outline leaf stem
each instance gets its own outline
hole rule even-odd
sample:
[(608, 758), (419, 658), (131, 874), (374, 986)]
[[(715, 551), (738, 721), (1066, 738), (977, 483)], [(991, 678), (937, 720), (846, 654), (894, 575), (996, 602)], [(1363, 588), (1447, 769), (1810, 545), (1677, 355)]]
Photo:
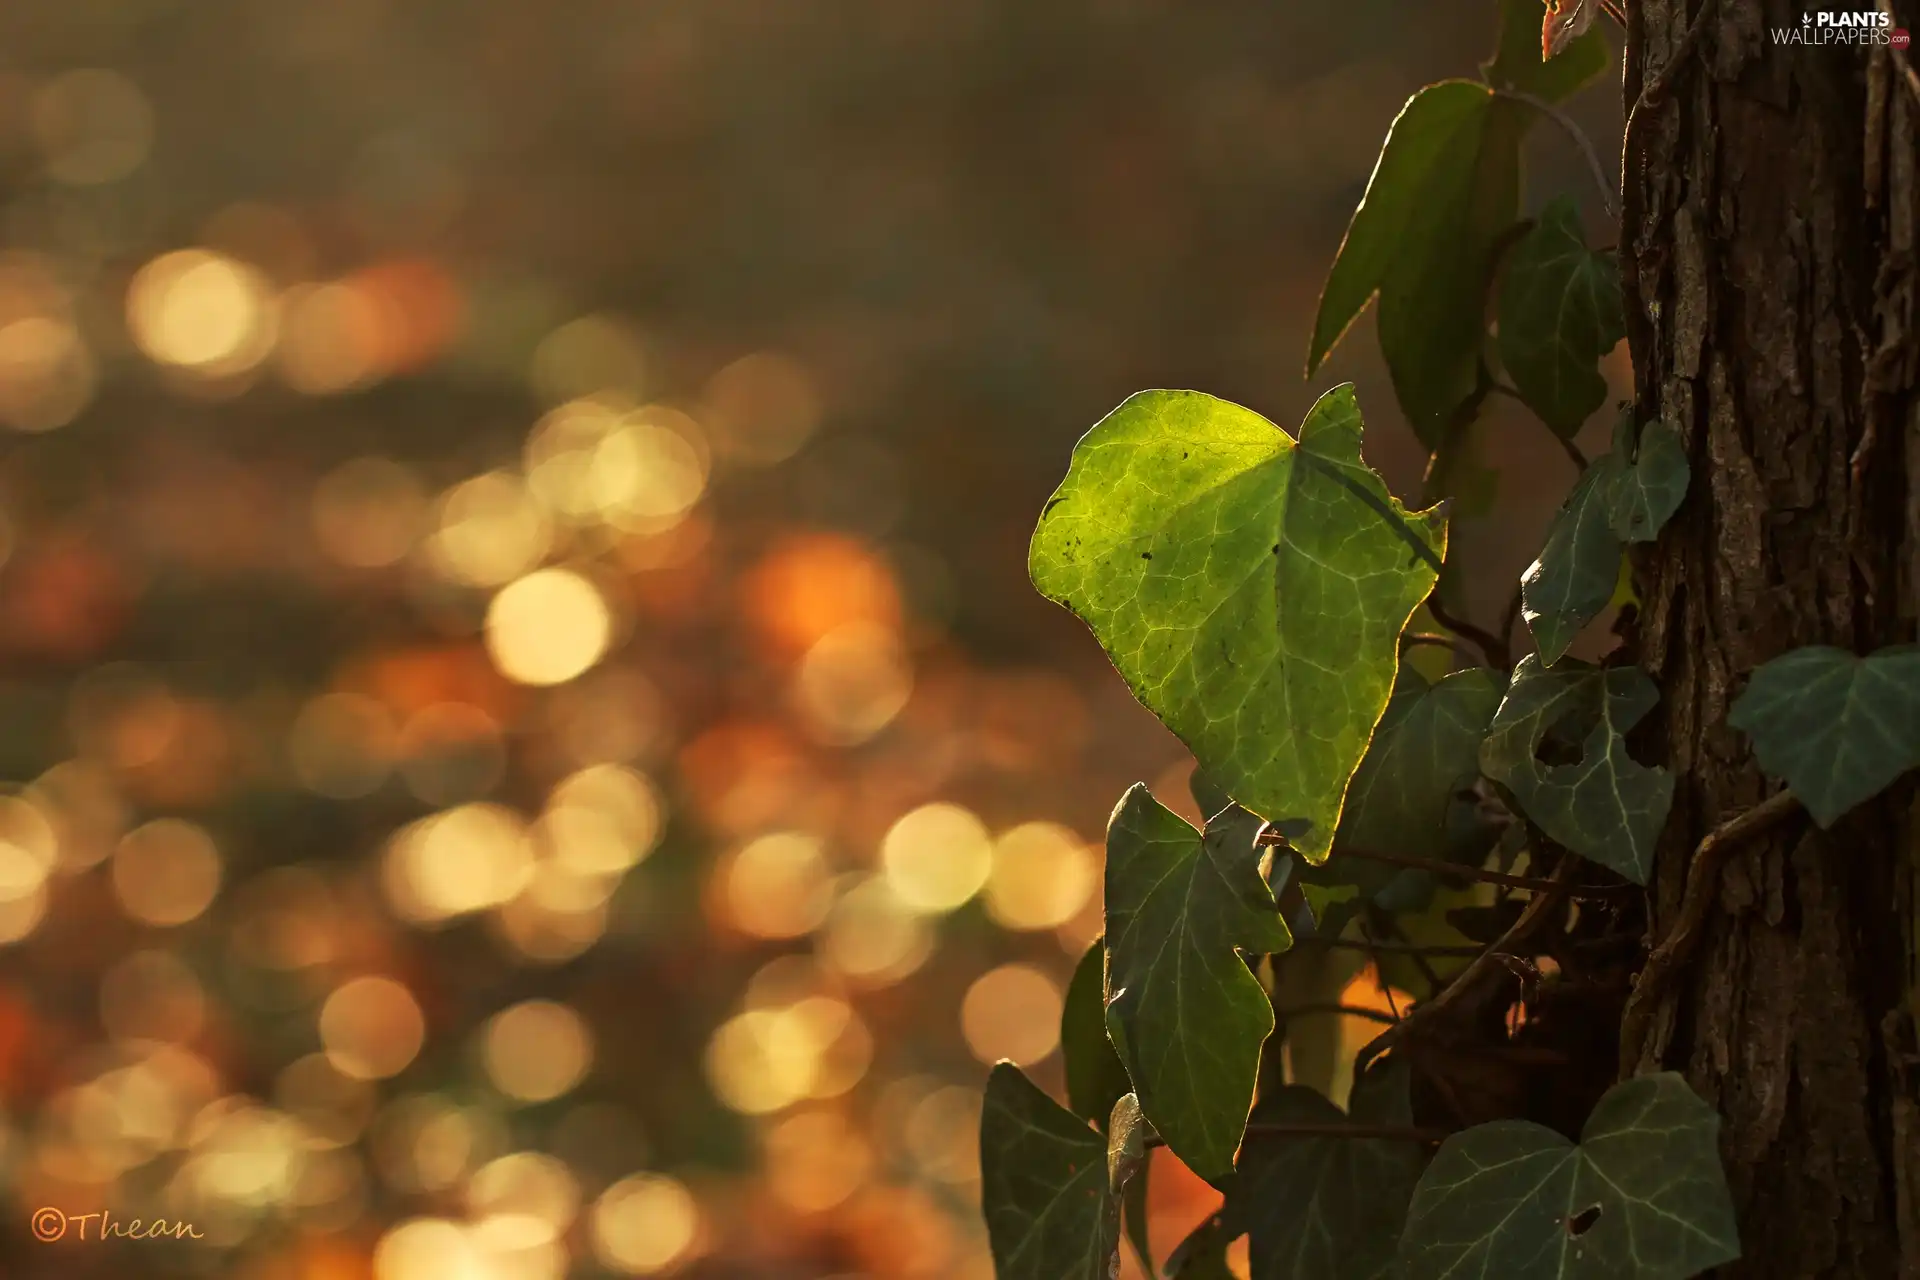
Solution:
[[(1256, 1122), (1248, 1123), (1245, 1131), (1249, 1136), (1258, 1135), (1280, 1137), (1319, 1137), (1402, 1141), (1439, 1144), (1452, 1135), (1451, 1131), (1424, 1127), (1404, 1126), (1361, 1125), (1338, 1122)], [(1147, 1147), (1164, 1146), (1164, 1140), (1154, 1134), (1145, 1140)]]
[(1400, 642), (1403, 648), (1422, 646), (1453, 648), (1457, 642), (1456, 637), (1430, 632), (1406, 632), (1401, 635)]
[[(1552, 904), (1563, 896), (1557, 891), (1545, 891), (1531, 898), (1519, 918), (1492, 946), (1485, 948), (1470, 965), (1431, 998), (1414, 1006), (1405, 1018), (1384, 1031), (1357, 1054), (1354, 1068), (1356, 1079), (1364, 1072), (1368, 1064), (1393, 1044), (1404, 1038), (1409, 1028), (1429, 1020), (1439, 1012), (1458, 1002), (1484, 975), (1500, 963), (1495, 957), (1513, 952), (1529, 937)], [(1562, 858), (1550, 877), (1557, 890), (1570, 880), (1578, 860), (1570, 855)]]
[(1430, 615), (1442, 626), (1458, 635), (1471, 641), (1478, 647), (1491, 665), (1503, 671), (1511, 667), (1511, 657), (1508, 645), (1490, 632), (1469, 621), (1453, 615), (1441, 601), (1437, 589), (1425, 602)]
[(1328, 1002), (1324, 1003), (1311, 1003), (1282, 1008), (1276, 1007), (1275, 1012), (1278, 1017), (1285, 1018), (1299, 1016), (1336, 1014), (1357, 1017), (1389, 1025), (1399, 1021), (1393, 1014), (1367, 1007)]
[(1296, 939), (1296, 945), (1319, 945), (1335, 949), (1427, 956), (1479, 956), (1486, 949), (1478, 944), (1424, 944), (1392, 940), (1329, 938), (1310, 936)]
[(1557, 106), (1532, 94), (1510, 89), (1495, 89), (1495, 95), (1525, 103), (1549, 118), (1573, 141), (1585, 159), (1602, 197), (1605, 211), (1610, 220), (1616, 216), (1616, 195), (1601, 164), (1595, 147), (1579, 124)]
[[(1336, 855), (1388, 865), (1416, 869), (1514, 888), (1545, 891), (1558, 887), (1552, 879), (1515, 875), (1436, 859), (1341, 847), (1336, 847)], [(1569, 889), (1571, 897), (1602, 898), (1631, 895), (1640, 891), (1639, 886), (1629, 885), (1614, 886), (1580, 886)]]
[(1620, 1074), (1623, 1079), (1635, 1074), (1648, 1047), (1654, 1005), (1686, 961), (1698, 939), (1710, 903), (1716, 891), (1727, 855), (1741, 842), (1765, 832), (1799, 809), (1799, 801), (1789, 790), (1783, 790), (1720, 825), (1702, 839), (1690, 857), (1682, 902), (1667, 937), (1650, 953), (1623, 1011), (1620, 1045)]
[(1584, 472), (1590, 464), (1588, 459), (1571, 438), (1561, 436), (1556, 432), (1550, 432), (1563, 451), (1572, 462), (1578, 472)]

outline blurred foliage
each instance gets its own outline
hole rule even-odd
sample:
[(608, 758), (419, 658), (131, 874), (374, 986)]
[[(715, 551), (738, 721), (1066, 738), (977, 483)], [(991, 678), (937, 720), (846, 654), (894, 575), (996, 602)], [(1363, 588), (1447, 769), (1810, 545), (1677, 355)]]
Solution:
[[(1172, 796), (1189, 761), (1024, 580), (1026, 532), (1077, 431), (1136, 385), (1205, 385), (1250, 403), (1308, 403), (1296, 366), (1319, 277), (1404, 88), (1485, 44), (1480, 8), (1095, 0), (581, 1), (559, 13), (526, 0), (21, 0), (0, 8), (0, 822), (0, 1267), (7, 1277), (241, 1276), (245, 1280), (547, 1280), (564, 1275), (984, 1277), (975, 1141), (986, 1063), (1009, 1056), (1055, 1088), (1061, 991), (1100, 925), (1098, 842), (1113, 796), (1140, 778)], [(201, 1240), (34, 1242), (27, 1219), (37, 1207), (192, 1222)], [(1175, 1241), (1219, 1199), (1172, 1161), (1152, 1181), (1156, 1240)], [(1424, 457), (1397, 422), (1369, 439), (1374, 463), (1406, 493)], [(1514, 474), (1559, 465), (1555, 452), (1501, 447), (1494, 416), (1478, 446)], [(1387, 405), (1381, 370), (1344, 349), (1329, 367)], [(1351, 1004), (1381, 999), (1367, 975), (1341, 974)], [(1551, 511), (1526, 497), (1506, 517), (1539, 527)]]

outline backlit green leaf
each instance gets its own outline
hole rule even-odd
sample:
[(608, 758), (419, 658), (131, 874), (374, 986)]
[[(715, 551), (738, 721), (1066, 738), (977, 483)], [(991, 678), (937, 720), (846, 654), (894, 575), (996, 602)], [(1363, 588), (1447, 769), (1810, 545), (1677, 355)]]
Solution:
[(1361, 420), (1350, 386), (1330, 390), (1310, 411), (1296, 440), (1250, 410), (1199, 393), (1158, 391), (1135, 394), (1088, 433), (1076, 447), (1068, 475), (1047, 505), (1031, 543), (1030, 572), (1039, 590), (1085, 619), (1136, 696), (1185, 741), (1220, 789), (1267, 819), (1305, 819), (1313, 825), (1294, 843), (1312, 859), (1324, 859), (1339, 818), (1342, 798), (1393, 687), (1399, 633), (1434, 581), (1446, 547), (1443, 512), (1408, 514), (1360, 458)]
[[(1249, 1135), (1240, 1159), (1240, 1173), (1229, 1193), (1249, 1232), (1251, 1280), (1384, 1280), (1393, 1273), (1396, 1247), (1411, 1197), (1426, 1160), (1426, 1150), (1416, 1142), (1371, 1138), (1261, 1134)], [(1354, 1086), (1350, 1122), (1376, 1126), (1410, 1126), (1406, 1069), (1390, 1061), (1377, 1064)], [(1342, 1125), (1350, 1117), (1314, 1090), (1289, 1085), (1261, 1102), (1253, 1117), (1255, 1123)]]
[(1070, 1109), (1083, 1119), (1104, 1127), (1115, 1103), (1132, 1087), (1108, 1036), (1105, 1015), (1104, 982), (1105, 946), (1102, 938), (1090, 947), (1076, 967), (1065, 994), (1061, 1023), (1061, 1045)]
[(1503, 1119), (1449, 1137), (1419, 1181), (1399, 1250), (1405, 1280), (1440, 1280), (1468, 1276), (1518, 1280), (1680, 1280), (1740, 1256), (1736, 1225), (1716, 1143), (1720, 1117), (1674, 1073), (1640, 1076), (1613, 1087), (1593, 1110), (1578, 1147), (1551, 1129), (1528, 1121)]
[(982, 1203), (997, 1280), (1108, 1280), (1116, 1263), (1120, 1230), (1120, 1194), (1109, 1186), (1108, 1140), (1047, 1096), (1010, 1063), (1001, 1062), (990, 1073), (984, 1099), (981, 1132)]
[(1557, 433), (1570, 439), (1605, 400), (1607, 387), (1597, 362), (1625, 336), (1618, 261), (1613, 253), (1596, 253), (1586, 246), (1575, 202), (1564, 196), (1546, 206), (1537, 222), (1509, 253), (1498, 300), (1500, 358), (1521, 398)]
[(1486, 286), (1498, 240), (1518, 214), (1519, 140), (1534, 109), (1510, 99), (1499, 99), (1483, 84), (1457, 79), (1428, 86), (1410, 99), (1392, 124), (1360, 206), (1356, 209), (1322, 294), (1308, 354), (1309, 376), (1376, 292), (1380, 298), (1379, 339), (1400, 404), (1421, 440), (1431, 448), (1441, 437), (1449, 418), (1475, 388), (1484, 320)]
[(1502, 0), (1499, 46), (1495, 57), (1482, 70), (1492, 86), (1530, 95), (1553, 103), (1561, 100), (1598, 78), (1610, 61), (1609, 49), (1598, 23), (1552, 58), (1543, 62), (1541, 38), (1544, 10), (1541, 0)]
[(1447, 820), (1454, 794), (1479, 773), (1479, 745), (1504, 695), (1505, 678), (1485, 667), (1455, 672), (1433, 684), (1403, 667), (1393, 696), (1348, 791), (1333, 862), (1339, 862), (1338, 845), (1425, 857), (1446, 858), (1452, 839)]
[(1260, 868), (1253, 837), (1261, 823), (1245, 810), (1229, 809), (1202, 834), (1154, 800), (1145, 785), (1134, 785), (1115, 810), (1107, 835), (1106, 928), (1109, 945), (1109, 1031), (1148, 1119), (1178, 1157), (1204, 1178), (1228, 1175), (1252, 1100), (1262, 1043), (1273, 1028), (1273, 1010), (1241, 954), (1283, 952), (1291, 941)]
[(1623, 548), (1609, 524), (1609, 483), (1612, 473), (1607, 467), (1596, 463), (1583, 471), (1552, 522), (1539, 556), (1521, 577), (1523, 617), (1533, 634), (1543, 663), (1557, 663), (1579, 632), (1605, 609), (1617, 584)]
[(1624, 542), (1651, 542), (1682, 503), (1690, 481), (1690, 468), (1679, 432), (1661, 419), (1644, 424), (1635, 442), (1631, 415), (1627, 412), (1616, 427), (1612, 450), (1605, 460), (1609, 471), (1608, 513), (1611, 530)]
[[(1552, 839), (1640, 884), (1646, 883), (1656, 839), (1671, 803), (1675, 779), (1667, 770), (1639, 765), (1628, 754), (1623, 736), (1657, 704), (1658, 692), (1644, 670), (1630, 666), (1600, 668), (1570, 660), (1548, 670), (1531, 654), (1520, 663), (1481, 748), (1481, 768), (1488, 777), (1505, 786), (1525, 813)], [(1567, 763), (1543, 761), (1541, 754), (1569, 756)]]
[(1758, 668), (1728, 713), (1728, 724), (1750, 735), (1760, 765), (1770, 774), (1784, 780), (1821, 827), (1829, 827), (1847, 811), (1880, 792), (1904, 772), (1920, 765), (1920, 647), (1904, 645), (1884, 648), (1864, 658), (1833, 647), (1813, 646), (1794, 650)]

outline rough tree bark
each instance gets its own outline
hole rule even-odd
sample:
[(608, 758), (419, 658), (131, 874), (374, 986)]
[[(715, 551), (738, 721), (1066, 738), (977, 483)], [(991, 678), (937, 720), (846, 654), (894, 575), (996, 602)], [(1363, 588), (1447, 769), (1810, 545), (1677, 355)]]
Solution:
[[(1663, 689), (1662, 716), (1647, 750), (1669, 760), (1681, 780), (1651, 894), (1650, 937), (1671, 928), (1699, 838), (1771, 791), (1724, 715), (1752, 669), (1789, 648), (1823, 642), (1859, 652), (1915, 639), (1920, 600), (1920, 341), (1915, 329), (1919, 90), (1904, 53), (1774, 43), (1770, 30), (1802, 25), (1785, 0), (1716, 0), (1690, 46), (1684, 35), (1711, 0), (1631, 0), (1625, 100), (1644, 117), (1628, 127), (1623, 262), (1640, 414), (1674, 422), (1686, 437), (1695, 480), (1683, 510), (1636, 566), (1643, 597), (1640, 655)], [(1910, 781), (1822, 833), (1800, 814), (1732, 852), (1690, 966), (1656, 1006), (1645, 1044), (1627, 1047), (1627, 1069), (1678, 1068), (1724, 1115), (1722, 1146), (1740, 1215), (1745, 1257), (1727, 1276), (1920, 1280), (1920, 1044), (1916, 1040), (1916, 791)], [(1904, 24), (1920, 30), (1915, 0), (1902, 0)]]

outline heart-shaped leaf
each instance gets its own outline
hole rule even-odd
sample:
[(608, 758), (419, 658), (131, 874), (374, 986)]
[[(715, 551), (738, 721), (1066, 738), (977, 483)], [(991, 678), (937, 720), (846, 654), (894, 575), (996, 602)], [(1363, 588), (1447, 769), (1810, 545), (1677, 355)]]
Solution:
[(1132, 1088), (1107, 1032), (1105, 1010), (1105, 939), (1096, 940), (1075, 968), (1064, 998), (1061, 1025), (1061, 1046), (1069, 1105), (1074, 1113), (1089, 1122), (1105, 1126), (1115, 1103)]
[(1533, 634), (1543, 663), (1557, 663), (1580, 631), (1608, 605), (1618, 580), (1623, 547), (1610, 526), (1610, 469), (1596, 464), (1583, 471), (1550, 525), (1541, 553), (1521, 578), (1523, 616)]
[(1679, 507), (1690, 483), (1690, 468), (1681, 437), (1671, 425), (1659, 419), (1645, 424), (1635, 441), (1630, 411), (1617, 423), (1611, 452), (1607, 457), (1609, 526), (1622, 542), (1651, 542)]
[(1456, 793), (1479, 772), (1479, 745), (1504, 695), (1505, 678), (1485, 667), (1451, 673), (1433, 684), (1403, 666), (1392, 697), (1348, 791), (1333, 861), (1339, 863), (1338, 845), (1426, 857), (1447, 858), (1454, 840), (1447, 818)]
[(1673, 1072), (1636, 1077), (1612, 1088), (1595, 1107), (1577, 1147), (1549, 1128), (1527, 1121), (1504, 1119), (1449, 1137), (1418, 1183), (1399, 1250), (1405, 1280), (1481, 1276), (1512, 1280), (1680, 1280), (1740, 1256), (1737, 1228), (1717, 1149), (1718, 1115)]
[(1508, 256), (1498, 302), (1500, 358), (1522, 399), (1557, 433), (1570, 439), (1605, 400), (1607, 387), (1597, 363), (1624, 337), (1625, 328), (1618, 263), (1614, 254), (1590, 251), (1582, 234), (1577, 204), (1565, 196), (1551, 202)]
[[(1554, 840), (1640, 884), (1646, 883), (1656, 839), (1672, 802), (1674, 778), (1667, 770), (1639, 765), (1627, 754), (1624, 735), (1658, 703), (1658, 691), (1639, 667), (1598, 668), (1572, 660), (1548, 670), (1531, 654), (1521, 661), (1480, 751), (1484, 774), (1506, 788), (1527, 816)], [(1551, 763), (1541, 757), (1560, 752), (1574, 757), (1569, 763)]]
[(1109, 1140), (1047, 1096), (1011, 1063), (1001, 1062), (989, 1073), (981, 1125), (982, 1204), (997, 1280), (1110, 1280), (1118, 1262), (1121, 1191), (1110, 1182)]
[(1250, 410), (1194, 392), (1144, 392), (1127, 400), (1078, 443), (1068, 475), (1046, 507), (1030, 547), (1030, 571), (1037, 589), (1086, 620), (1137, 697), (1186, 742), (1218, 787), (1264, 818), (1309, 820), (1313, 826), (1295, 843), (1314, 860), (1324, 858), (1337, 825), (1343, 795), (1392, 690), (1400, 631), (1433, 584), (1446, 546), (1444, 515), (1438, 510), (1409, 515), (1360, 458), (1361, 420), (1350, 386), (1328, 391), (1306, 416), (1298, 442)]
[(1356, 210), (1326, 283), (1315, 320), (1308, 358), (1309, 376), (1376, 292), (1380, 298), (1379, 337), (1399, 402), (1420, 439), (1431, 448), (1478, 383), (1486, 285), (1496, 246), (1518, 213), (1519, 143), (1534, 109), (1472, 81), (1454, 80), (1427, 86), (1409, 100), (1391, 126), (1360, 206)]
[[(1384, 1280), (1394, 1272), (1396, 1244), (1427, 1155), (1420, 1143), (1392, 1139), (1254, 1133), (1243, 1147), (1239, 1174), (1229, 1194), (1250, 1235), (1251, 1280)], [(1263, 1099), (1253, 1115), (1255, 1124), (1411, 1126), (1406, 1068), (1389, 1061), (1376, 1064), (1354, 1086), (1350, 1117), (1313, 1090), (1290, 1085)]]
[(1234, 806), (1215, 818), (1203, 836), (1136, 783), (1116, 808), (1107, 833), (1106, 932), (1109, 948), (1108, 1030), (1148, 1119), (1177, 1156), (1204, 1178), (1227, 1176), (1251, 1105), (1261, 1046), (1274, 1025), (1271, 1005), (1241, 954), (1283, 952), (1291, 940), (1259, 867), (1258, 818)]
[(1770, 774), (1784, 780), (1822, 828), (1829, 827), (1847, 811), (1881, 791), (1908, 769), (1920, 767), (1920, 645), (1886, 647), (1864, 658), (1833, 647), (1813, 646), (1796, 649), (1759, 667), (1728, 713), (1728, 723), (1751, 736), (1760, 765)]

